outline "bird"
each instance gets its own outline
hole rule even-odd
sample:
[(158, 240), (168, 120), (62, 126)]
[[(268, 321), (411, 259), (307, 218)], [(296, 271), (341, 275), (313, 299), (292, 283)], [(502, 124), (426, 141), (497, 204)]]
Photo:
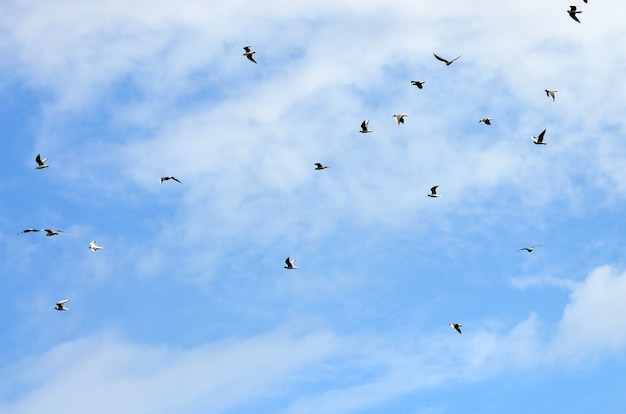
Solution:
[(457, 57), (451, 60), (447, 60), (433, 53), (433, 54), (437, 60), (441, 61), (446, 63), (447, 66), (451, 65), (451, 64), (462, 56), (463, 55), (460, 55)]
[(555, 93), (556, 93), (559, 91), (555, 89), (546, 89), (545, 91), (547, 96), (554, 102), (555, 100)]
[(484, 118), (480, 120), (479, 123), (482, 123), (486, 125), (491, 125), (491, 120), (492, 122), (493, 118)]
[(62, 233), (65, 231), (59, 230), (44, 229), (44, 230), (47, 234), (46, 233), (46, 237), (49, 237), (57, 235), (60, 233)]
[(462, 335), (461, 327), (464, 325), (457, 323), (452, 322), (454, 323), (450, 323), (449, 326), (450, 326), (460, 334)]
[(423, 85), (427, 82), (423, 81), (411, 81), (411, 84), (415, 86), (417, 86), (418, 89), (423, 89)]
[(96, 252), (98, 250), (103, 249), (103, 247), (97, 245), (96, 241), (94, 240), (89, 243), (89, 248), (92, 252)]
[(168, 176), (164, 177), (161, 177), (160, 179), (160, 183), (161, 185), (164, 181), (173, 180), (179, 183), (181, 183), (181, 181), (176, 178), (172, 176)]
[(243, 48), (245, 51), (246, 52), (242, 55), (245, 56), (251, 61), (256, 64), (257, 64), (252, 55), (256, 53), (255, 51), (251, 51), (250, 46), (246, 46)]
[(587, 3), (589, 1), (587, 0), (583, 0), (584, 3)]
[(524, 250), (530, 253), (531, 252), (538, 246), (543, 246), (540, 244), (536, 245), (534, 245), (530, 247), (527, 247), (521, 248), (515, 251), (518, 252)]
[(369, 133), (374, 132), (368, 129), (369, 120), (364, 120), (361, 125), (361, 130), (358, 132), (365, 133)]
[(41, 169), (49, 167), (45, 162), (47, 161), (47, 158), (42, 159), (40, 154), (37, 154), (36, 159), (37, 166), (36, 169)]
[(63, 299), (65, 300), (60, 300), (60, 301), (56, 303), (55, 309), (58, 311), (61, 311), (70, 310), (64, 306), (65, 304), (65, 303), (69, 302), (69, 299)]
[(293, 260), (288, 257), (287, 257), (285, 261), (286, 265), (283, 267), (286, 269), (292, 270), (293, 269), (297, 269), (297, 267), (295, 265), (296, 260), (294, 258)]
[(19, 232), (18, 234), (21, 234), (33, 232), (37, 232), (41, 231), (40, 229), (28, 228)]
[(582, 11), (577, 10), (577, 7), (575, 6), (570, 6), (570, 8), (567, 12), (572, 19), (579, 23), (581, 23), (579, 19), (577, 18), (576, 14), (582, 13)]
[(322, 170), (328, 168), (328, 166), (326, 166), (320, 163), (316, 163), (313, 165), (317, 166), (315, 168), (315, 170)]
[(438, 187), (438, 184), (430, 189), (431, 191), (431, 193), (427, 195), (428, 197), (435, 198), (441, 197), (440, 195), (436, 193), (436, 191)]
[(531, 137), (535, 145), (546, 145), (545, 141), (544, 143), (543, 141), (546, 130), (545, 128), (539, 135), (540, 136), (536, 137), (533, 134)]
[(395, 118), (395, 119), (398, 126), (401, 124), (404, 124), (405, 120), (403, 119), (409, 115), (405, 114), (396, 114), (392, 116)]

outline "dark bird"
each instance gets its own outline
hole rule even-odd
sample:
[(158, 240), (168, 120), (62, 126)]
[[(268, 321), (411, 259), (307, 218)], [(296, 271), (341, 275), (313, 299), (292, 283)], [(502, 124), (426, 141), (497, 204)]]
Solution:
[(364, 120), (361, 125), (361, 130), (358, 132), (365, 133), (369, 133), (374, 132), (368, 129), (369, 120)]
[(463, 55), (460, 55), (457, 57), (451, 60), (447, 60), (433, 53), (433, 54), (437, 60), (441, 61), (446, 63), (447, 66), (451, 65), (451, 64), (462, 56)]
[(531, 252), (538, 246), (543, 246), (540, 244), (538, 245), (534, 245), (530, 247), (526, 247), (518, 249), (516, 252), (518, 252), (524, 250), (530, 253)]
[(60, 233), (62, 233), (65, 231), (59, 230), (44, 229), (44, 230), (47, 234), (46, 233), (46, 237), (49, 237), (57, 235)]
[(576, 6), (570, 6), (570, 10), (567, 11), (567, 12), (572, 19), (579, 23), (581, 23), (577, 17), (576, 14), (582, 13), (582, 11), (578, 11)]
[(438, 198), (441, 197), (437, 192), (438, 184), (430, 189), (431, 191), (429, 195), (428, 193), (428, 197), (434, 198)]
[(462, 324), (456, 323), (450, 323), (449, 325), (460, 334), (462, 334), (461, 328), (462, 326)]
[(425, 81), (411, 81), (411, 83), (413, 86), (417, 86), (418, 89), (423, 89), (423, 85), (425, 84)]
[(315, 170), (322, 170), (328, 168), (328, 166), (326, 166), (320, 163), (316, 163), (313, 165), (317, 166), (315, 168)]
[(56, 303), (55, 308), (53, 308), (59, 311), (61, 311), (70, 310), (64, 306), (65, 304), (65, 303), (69, 302), (69, 299), (65, 299)]
[(295, 265), (296, 260), (295, 259), (291, 260), (288, 256), (285, 261), (286, 265), (283, 267), (286, 269), (291, 269), (289, 270), (296, 269), (298, 268)]
[(257, 64), (252, 55), (256, 53), (255, 51), (251, 51), (250, 46), (247, 46), (243, 48), (245, 51), (246, 52), (242, 55), (245, 56), (251, 61), (256, 64)]
[(25, 229), (18, 233), (19, 234), (21, 234), (33, 232), (37, 232), (41, 231), (40, 229), (28, 228), (29, 229)]
[(37, 154), (36, 159), (37, 166), (36, 169), (41, 169), (49, 167), (45, 162), (47, 161), (47, 158), (42, 159), (40, 155), (41, 154)]
[(544, 143), (543, 141), (546, 130), (545, 128), (539, 135), (540, 136), (536, 137), (533, 134), (531, 137), (535, 145), (546, 145), (545, 141)]
[(160, 183), (161, 185), (164, 181), (173, 180), (179, 183), (181, 183), (181, 181), (176, 178), (172, 176), (168, 176), (164, 177), (161, 177), (160, 179)]
[(482, 123), (486, 125), (491, 125), (491, 120), (492, 122), (493, 118), (484, 118), (480, 120), (479, 123)]

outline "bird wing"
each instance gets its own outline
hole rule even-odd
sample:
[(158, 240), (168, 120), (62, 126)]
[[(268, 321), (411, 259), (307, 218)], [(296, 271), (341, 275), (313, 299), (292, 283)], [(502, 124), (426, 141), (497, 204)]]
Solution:
[(442, 58), (434, 53), (433, 52), (434, 57), (438, 60), (444, 62), (448, 64), (449, 62), (449, 61), (443, 58)]
[(544, 129), (539, 135), (537, 138), (537, 142), (541, 143), (542, 141), (543, 143), (544, 136), (547, 129)]
[(68, 300), (70, 299), (64, 299), (66, 300), (62, 300), (56, 303), (58, 304), (55, 305), (60, 306), (62, 307), (62, 305), (70, 301)]
[(368, 120), (364, 120), (361, 125), (361, 127), (362, 131), (367, 131), (368, 127)]
[(174, 177), (170, 177), (171, 179), (179, 183), (182, 183), (180, 180)]
[(247, 46), (243, 47), (244, 50), (249, 53), (251, 51), (250, 46)]
[(462, 55), (459, 55), (459, 56), (451, 60), (450, 63), (451, 63), (459, 59)]
[(254, 63), (257, 64), (257, 63), (253, 57), (251, 56), (253, 55), (247, 55), (247, 58)]
[(438, 187), (438, 185), (437, 185), (431, 188), (431, 194), (434, 195), (436, 194), (436, 191)]

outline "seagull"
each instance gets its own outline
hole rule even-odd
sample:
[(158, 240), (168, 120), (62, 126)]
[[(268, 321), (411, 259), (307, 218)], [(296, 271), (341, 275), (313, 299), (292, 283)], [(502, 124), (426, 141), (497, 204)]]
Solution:
[(428, 197), (437, 198), (441, 197), (440, 195), (436, 193), (436, 191), (438, 187), (438, 185), (435, 186), (431, 188), (431, 193), (427, 195)]
[(484, 118), (480, 120), (479, 123), (482, 123), (486, 125), (491, 125), (491, 120), (492, 122), (493, 118)]
[(396, 114), (392, 116), (395, 118), (395, 119), (398, 126), (401, 124), (404, 124), (405, 121), (404, 120), (405, 117), (409, 115), (405, 114)]
[(418, 89), (423, 89), (423, 84), (425, 84), (425, 81), (411, 81), (411, 84), (415, 86), (417, 86)]
[(96, 252), (98, 250), (103, 249), (103, 247), (97, 245), (95, 240), (94, 240), (89, 243), (89, 248), (92, 252)]
[(546, 145), (545, 141), (544, 143), (543, 141), (546, 130), (545, 128), (539, 135), (538, 137), (532, 136), (531, 137), (535, 145)]
[(579, 23), (581, 23), (577, 17), (576, 14), (582, 13), (582, 11), (578, 11), (576, 6), (570, 6), (570, 10), (567, 11), (567, 12), (571, 18)]
[(58, 235), (60, 233), (65, 232), (61, 230), (55, 230), (45, 229), (43, 230), (47, 233), (46, 236), (47, 237)]
[(295, 265), (296, 260), (295, 259), (291, 260), (288, 256), (285, 261), (286, 265), (283, 267), (286, 269), (291, 269), (289, 270), (296, 269), (298, 268)]
[(176, 178), (172, 176), (167, 176), (165, 177), (161, 177), (160, 180), (160, 184), (161, 184), (165, 181), (170, 180), (170, 179), (175, 181), (179, 183), (181, 183), (181, 181)]
[(531, 252), (538, 246), (543, 246), (540, 244), (538, 245), (534, 245), (530, 247), (526, 247), (518, 249), (516, 252), (518, 252), (524, 250), (530, 253)]
[(457, 323), (450, 323), (449, 325), (460, 334), (462, 335), (461, 327), (464, 325)]
[(61, 311), (70, 310), (64, 306), (65, 304), (65, 303), (69, 302), (69, 299), (65, 299), (56, 303), (55, 309), (59, 311)]
[(328, 168), (328, 166), (323, 165), (320, 163), (316, 163), (313, 165), (317, 166), (315, 168), (315, 170), (322, 170)]
[(433, 53), (433, 54), (437, 60), (441, 61), (446, 63), (447, 66), (451, 65), (451, 64), (462, 56), (463, 55), (460, 55), (457, 57), (451, 60), (447, 60)]
[(547, 96), (554, 102), (555, 100), (555, 93), (559, 91), (558, 90), (552, 89), (546, 89), (545, 91)]
[(374, 132), (368, 129), (369, 120), (364, 120), (361, 125), (361, 130), (358, 132), (365, 133), (369, 133)]
[(40, 229), (28, 228), (26, 229), (25, 229), (18, 233), (19, 234), (27, 233), (32, 232), (37, 232), (41, 231)]
[(245, 56), (251, 61), (256, 64), (257, 64), (252, 55), (256, 53), (255, 51), (251, 51), (250, 46), (246, 46), (243, 48), (245, 51), (246, 52), (242, 55)]
[(47, 161), (47, 158), (42, 159), (39, 153), (36, 157), (36, 163), (39, 165), (35, 168), (37, 169), (41, 169), (49, 167), (46, 163), (45, 165), (45, 161)]

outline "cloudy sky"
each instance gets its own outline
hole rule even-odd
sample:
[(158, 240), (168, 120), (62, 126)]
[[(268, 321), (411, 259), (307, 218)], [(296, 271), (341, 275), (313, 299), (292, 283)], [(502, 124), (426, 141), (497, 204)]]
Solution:
[[(626, 200), (626, 38), (624, 1), (438, 1), (350, 0), (284, 1), (51, 0), (44, 2), (10, 0), (0, 3), (0, 284), (5, 302), (0, 319), (0, 412), (10, 414), (51, 412), (158, 414), (162, 413), (287, 414), (384, 413), (412, 414), (475, 413), (623, 413), (626, 408), (626, 224), (623, 217)], [(30, 227), (65, 230), (58, 236), (18, 232)], [(573, 2), (583, 11), (577, 24), (565, 12)], [(49, 169), (35, 170), (35, 154), (48, 158)], [(534, 145), (530, 137), (545, 129), (547, 145)], [(55, 312), (54, 303), (67, 297), (69, 312)], [(256, 65), (241, 55), (248, 44), (255, 52)], [(462, 57), (448, 67), (432, 56)], [(283, 269), (286, 256), (296, 259), (297, 270)], [(362, 120), (369, 119), (371, 134), (358, 133)], [(408, 113), (405, 125), (397, 126), (392, 115)], [(87, 247), (92, 239), (105, 248), (93, 254)], [(158, 183), (161, 176), (175, 176), (183, 182)], [(454, 332), (450, 322), (463, 323), (463, 335)], [(554, 103), (543, 90), (559, 89)], [(425, 196), (437, 184), (440, 199)], [(411, 85), (411, 80), (425, 81), (422, 91)], [(494, 118), (491, 127), (477, 122), (484, 117)], [(531, 254), (517, 249), (540, 244)], [(315, 172), (316, 161), (331, 167)]]

